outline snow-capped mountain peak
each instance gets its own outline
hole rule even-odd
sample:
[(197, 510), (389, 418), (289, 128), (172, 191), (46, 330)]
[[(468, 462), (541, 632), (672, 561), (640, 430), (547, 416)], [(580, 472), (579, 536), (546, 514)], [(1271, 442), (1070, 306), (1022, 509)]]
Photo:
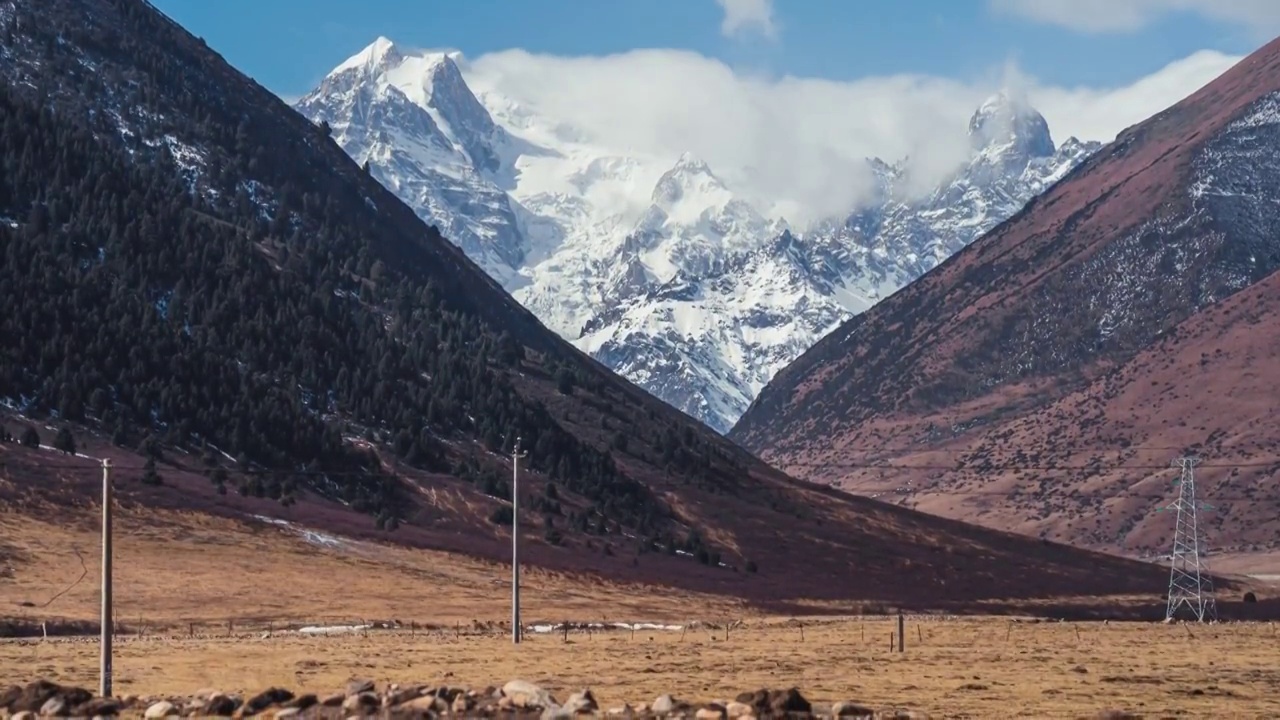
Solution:
[(1055, 148), (1046, 120), (1021, 94), (1009, 91), (1002, 91), (987, 99), (975, 112), (970, 119), (968, 131), (972, 147), (977, 150), (996, 148), (1014, 152), (1025, 158), (1046, 157), (1053, 155)]
[(394, 43), (386, 37), (380, 36), (371, 44), (336, 67), (329, 74), (329, 78), (354, 71), (366, 75), (375, 74), (381, 69), (399, 64), (402, 59)]
[(655, 185), (651, 197), (653, 203), (669, 213), (680, 205), (697, 205), (699, 213), (702, 209), (714, 206), (721, 207), (734, 197), (721, 179), (714, 174), (706, 162), (686, 151), (679, 158), (673, 167), (664, 173)]
[(970, 122), (973, 155), (946, 183), (922, 195), (909, 181), (906, 163), (867, 159), (878, 188), (872, 200), (800, 232), (754, 205), (693, 152), (661, 157), (593, 144), (592, 135), (566, 118), (541, 116), (538, 103), (506, 97), (493, 85), (474, 93), (453, 52), (407, 50), (382, 37), (333, 70), (296, 108), (315, 121), (327, 120), (342, 147), (473, 258), (548, 326), (650, 392), (723, 432), (729, 428), (773, 374), (845, 319), (870, 307), (1021, 208), (1024, 203), (1083, 160), (1098, 145), (1070, 139), (1056, 150), (1043, 117), (1015, 93), (1000, 93), (982, 104)]
[(436, 225), (500, 282), (510, 283), (530, 248), (518, 228), (517, 210), (501, 185), (504, 179), (501, 157), (509, 139), (470, 90), (454, 58), (457, 52), (444, 50), (406, 50), (382, 36), (330, 72), (317, 88), (297, 102), (296, 108), (314, 121), (326, 120), (334, 131), (334, 139), (359, 162), (368, 162), (374, 176), (414, 207), (425, 220)]

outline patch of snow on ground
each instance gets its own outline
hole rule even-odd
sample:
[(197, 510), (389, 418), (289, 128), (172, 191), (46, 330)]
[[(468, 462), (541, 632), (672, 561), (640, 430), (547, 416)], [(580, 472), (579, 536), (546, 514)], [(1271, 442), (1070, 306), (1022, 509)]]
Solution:
[[(685, 625), (679, 624), (668, 624), (648, 622), (629, 623), (623, 622), (601, 623), (596, 622), (590, 623), (574, 623), (569, 623), (570, 629), (581, 629), (604, 630), (612, 629), (624, 630), (676, 631), (685, 629)], [(537, 634), (547, 634), (564, 630), (564, 623), (539, 623), (525, 626), (525, 632)]]
[(296, 631), (300, 634), (339, 634), (365, 631), (371, 629), (372, 625), (364, 624), (366, 625), (346, 625), (324, 626), (305, 626), (300, 628)]
[(355, 542), (332, 535), (297, 526), (285, 520), (256, 514), (251, 516), (257, 520), (289, 530), (296, 534), (306, 542), (313, 545), (335, 549), (349, 549), (356, 546)]

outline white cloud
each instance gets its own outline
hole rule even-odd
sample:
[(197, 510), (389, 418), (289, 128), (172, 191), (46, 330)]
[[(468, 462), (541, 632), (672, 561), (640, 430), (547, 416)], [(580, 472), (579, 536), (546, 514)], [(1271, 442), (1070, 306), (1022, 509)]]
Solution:
[(1170, 13), (1190, 13), (1211, 20), (1238, 25), (1268, 38), (1280, 28), (1280, 3), (1276, 0), (988, 0), (989, 8), (998, 13), (1018, 16), (1034, 21), (1092, 33), (1136, 31)]
[(531, 113), (569, 127), (592, 144), (620, 154), (644, 154), (673, 160), (686, 149), (705, 159), (717, 173), (744, 195), (798, 223), (846, 211), (865, 196), (871, 183), (864, 160), (873, 156), (892, 161), (909, 155), (923, 185), (941, 179), (967, 152), (966, 128), (970, 115), (987, 96), (1004, 86), (1016, 85), (1047, 118), (1056, 143), (1070, 136), (1108, 141), (1119, 131), (1175, 103), (1232, 66), (1239, 58), (1204, 50), (1128, 85), (1116, 87), (1056, 87), (1018, 73), (1016, 67), (994, 68), (988, 77), (967, 82), (940, 77), (909, 75), (869, 77), (847, 82), (789, 77), (771, 78), (739, 73), (720, 62), (689, 51), (641, 50), (603, 57), (557, 57), (510, 50), (462, 62), (471, 87), (513, 99)]
[(727, 37), (740, 37), (750, 30), (756, 30), (769, 39), (776, 38), (777, 29), (773, 15), (772, 0), (716, 0), (724, 12), (721, 28), (721, 33)]

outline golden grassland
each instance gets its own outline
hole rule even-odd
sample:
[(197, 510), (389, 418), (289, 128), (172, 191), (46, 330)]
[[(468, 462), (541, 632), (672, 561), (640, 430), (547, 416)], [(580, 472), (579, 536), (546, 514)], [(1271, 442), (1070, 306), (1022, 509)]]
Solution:
[[(908, 620), (905, 653), (890, 651), (894, 620), (870, 619), (810, 620), (802, 628), (794, 621), (760, 619), (726, 630), (573, 632), (529, 636), (517, 647), (501, 634), (455, 636), (453, 632), (370, 631), (366, 634), (309, 637), (289, 634), (227, 638), (124, 637), (118, 642), (114, 667), (117, 694), (187, 694), (203, 688), (253, 692), (273, 685), (322, 694), (338, 690), (353, 677), (384, 683), (442, 683), (480, 688), (518, 677), (537, 682), (562, 698), (575, 689), (591, 686), (604, 707), (648, 702), (662, 692), (693, 701), (729, 697), (747, 689), (798, 687), (819, 708), (847, 698), (879, 708), (895, 707), (920, 710), (935, 718), (1090, 717), (1105, 709), (1124, 709), (1144, 717), (1280, 717), (1278, 638), (1270, 624), (1175, 625), (1128, 623), (1016, 623), (1006, 619)], [(0, 677), (12, 682), (39, 676), (89, 687), (96, 686), (97, 646), (92, 640), (52, 639), (0, 642)]]
[[(336, 541), (323, 536), (307, 541), (298, 533), (271, 525), (256, 526), (206, 515), (147, 512), (143, 514), (119, 513), (116, 518), (113, 559), (115, 618), (119, 626), (152, 630), (238, 624), (274, 622), (345, 622), (394, 619), (445, 624), (496, 621), (509, 617), (510, 567), (451, 554), (357, 541)], [(0, 616), (32, 621), (59, 619), (96, 621), (99, 612), (100, 532), (92, 514), (74, 521), (62, 516), (54, 522), (34, 518), (30, 513), (0, 513)], [(740, 617), (749, 614), (735, 599), (612, 582), (525, 567), (521, 576), (524, 618), (539, 619), (679, 620)]]
[[(890, 651), (891, 618), (781, 618), (764, 616), (731, 599), (530, 569), (522, 574), (525, 621), (639, 621), (721, 624), (684, 631), (654, 630), (534, 634), (517, 647), (504, 635), (481, 626), (509, 618), (509, 567), (442, 553), (313, 536), (309, 540), (296, 530), (192, 514), (124, 510), (117, 516), (115, 558), (116, 619), (115, 689), (118, 694), (184, 694), (207, 688), (250, 693), (274, 685), (321, 694), (339, 689), (352, 677), (403, 683), (444, 683), (480, 688), (518, 677), (542, 684), (561, 697), (580, 687), (592, 687), (604, 707), (648, 702), (662, 692), (698, 702), (733, 696), (748, 689), (797, 687), (819, 707), (837, 700), (921, 710), (936, 718), (1088, 717), (1110, 707), (1151, 717), (1280, 717), (1280, 638), (1270, 623), (1204, 625), (1026, 622), (997, 619), (908, 618), (905, 653)], [(99, 534), (93, 513), (44, 517), (28, 512), (0, 512), (0, 616), (30, 623), (59, 619), (93, 621), (98, 615)], [(25, 682), (39, 677), (96, 688), (97, 644), (90, 638), (0, 640), (0, 682)], [(286, 625), (392, 620), (440, 628), (307, 637), (280, 629)]]

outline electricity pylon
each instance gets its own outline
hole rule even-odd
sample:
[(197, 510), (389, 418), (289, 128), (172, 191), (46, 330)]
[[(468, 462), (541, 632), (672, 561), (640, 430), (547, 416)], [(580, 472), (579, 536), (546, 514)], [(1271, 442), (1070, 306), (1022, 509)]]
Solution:
[[(1171, 570), (1167, 601), (1166, 620), (1173, 619), (1180, 608), (1184, 605), (1190, 609), (1197, 621), (1216, 620), (1216, 608), (1213, 596), (1212, 580), (1202, 569), (1197, 513), (1200, 508), (1196, 498), (1194, 467), (1198, 462), (1194, 457), (1183, 457), (1174, 461), (1174, 466), (1180, 468), (1180, 477), (1175, 483), (1179, 485), (1179, 495), (1175, 503), (1163, 510), (1176, 510), (1176, 522), (1171, 560)], [(1207, 505), (1203, 509), (1213, 509)]]

